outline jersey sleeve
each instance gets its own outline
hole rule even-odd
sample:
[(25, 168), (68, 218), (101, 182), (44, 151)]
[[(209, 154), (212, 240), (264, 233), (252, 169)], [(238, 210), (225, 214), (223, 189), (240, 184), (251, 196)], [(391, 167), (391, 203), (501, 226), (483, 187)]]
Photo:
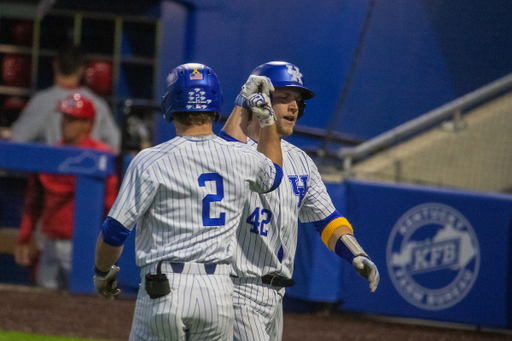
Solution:
[(235, 142), (244, 143), (240, 141), (233, 137), (227, 133), (222, 129), (221, 130), (218, 136), (223, 139), (230, 142)]
[(276, 189), (280, 184), (282, 179), (283, 173), (282, 169), (279, 165), (275, 164), (261, 153), (251, 150), (253, 152), (249, 156), (255, 166), (251, 168), (254, 169), (254, 173), (249, 181), (250, 183), (250, 190), (254, 192), (261, 193), (267, 193), (272, 191)]
[(129, 166), (124, 178), (118, 195), (108, 215), (110, 217), (116, 220), (126, 228), (131, 231), (137, 222), (144, 214), (152, 202), (158, 189), (158, 183), (155, 176), (150, 167), (144, 167), (144, 164), (140, 162), (142, 153), (139, 153), (132, 161)]
[(322, 180), (318, 170), (316, 166), (312, 160), (309, 160), (310, 178), (308, 188), (303, 204), (299, 213), (299, 220), (304, 223), (309, 222), (322, 221), (336, 211), (331, 199)]

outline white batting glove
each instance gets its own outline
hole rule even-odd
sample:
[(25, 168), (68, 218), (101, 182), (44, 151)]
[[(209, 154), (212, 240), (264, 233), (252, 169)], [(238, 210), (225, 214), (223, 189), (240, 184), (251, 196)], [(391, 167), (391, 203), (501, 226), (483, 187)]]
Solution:
[(257, 93), (252, 95), (247, 99), (247, 103), (249, 107), (249, 109), (257, 115), (260, 121), (260, 127), (263, 128), (270, 125), (274, 124), (275, 120), (275, 114), (271, 105), (271, 100), (267, 94)]
[(117, 274), (121, 269), (117, 266), (113, 265), (109, 271), (105, 276), (101, 276), (97, 274), (93, 277), (94, 282), (96, 290), (98, 296), (109, 300), (113, 300), (115, 296), (119, 294), (121, 290), (117, 288)]
[(270, 96), (270, 92), (275, 90), (270, 78), (263, 76), (250, 75), (246, 83), (242, 86), (242, 90), (235, 100), (235, 104), (246, 109), (248, 109), (247, 99), (252, 95), (256, 93), (262, 93)]
[(376, 266), (372, 261), (365, 257), (361, 256), (358, 256), (354, 258), (352, 263), (354, 267), (358, 274), (368, 280), (371, 292), (374, 292), (377, 288), (378, 284), (380, 280), (380, 276), (378, 270)]

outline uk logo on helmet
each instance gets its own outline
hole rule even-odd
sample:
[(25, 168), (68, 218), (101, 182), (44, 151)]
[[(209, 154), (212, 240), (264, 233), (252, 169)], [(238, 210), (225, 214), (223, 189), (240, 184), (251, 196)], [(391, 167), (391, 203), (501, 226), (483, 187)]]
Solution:
[(292, 76), (291, 80), (294, 81), (299, 82), (297, 83), (303, 84), (302, 77), (304, 75), (302, 75), (297, 67), (289, 64), (286, 64), (288, 73)]

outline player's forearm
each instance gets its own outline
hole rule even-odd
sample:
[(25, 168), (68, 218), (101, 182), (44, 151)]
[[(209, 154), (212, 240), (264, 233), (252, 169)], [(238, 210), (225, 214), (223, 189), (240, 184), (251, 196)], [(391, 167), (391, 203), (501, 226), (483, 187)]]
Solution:
[(338, 240), (342, 235), (347, 234), (353, 234), (352, 229), (351, 229), (347, 226), (340, 226), (335, 230), (334, 230), (330, 238), (329, 237), (328, 247), (331, 251), (335, 251), (335, 247)]
[(248, 112), (247, 110), (239, 106), (235, 106), (232, 112), (225, 123), (222, 129), (226, 133), (237, 140), (246, 143), (247, 141)]
[(353, 259), (358, 256), (368, 257), (353, 235), (353, 229), (349, 222), (344, 217), (338, 217), (330, 222), (324, 229), (321, 236), (324, 242), (328, 248), (342, 258), (347, 260), (352, 264)]
[(258, 144), (257, 150), (262, 153), (276, 164), (283, 168), (283, 162), (280, 137), (277, 132), (276, 124), (273, 124), (260, 129), (260, 140)]
[(96, 249), (96, 260), (95, 265), (100, 271), (104, 272), (108, 272), (110, 268), (114, 265), (121, 255), (123, 250), (123, 246), (116, 247), (106, 244), (103, 240), (102, 235), (100, 235), (97, 242)]

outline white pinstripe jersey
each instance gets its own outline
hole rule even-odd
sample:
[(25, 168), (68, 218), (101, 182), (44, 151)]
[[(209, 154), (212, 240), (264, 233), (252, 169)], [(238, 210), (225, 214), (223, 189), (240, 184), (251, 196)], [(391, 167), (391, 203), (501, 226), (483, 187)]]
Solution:
[(163, 259), (179, 262), (214, 263), (230, 263), (234, 254), (235, 232), (247, 197), (251, 190), (262, 192), (268, 191), (273, 186), (276, 170), (272, 161), (253, 149), (238, 143), (228, 142), (214, 135), (202, 137), (178, 137), (157, 146), (143, 150), (131, 162), (124, 178), (118, 195), (109, 215), (131, 231), (137, 223), (136, 236), (136, 264), (141, 267)]
[[(305, 152), (286, 141), (282, 140), (281, 144), (283, 156), (283, 179), (281, 184), (275, 191), (265, 194), (250, 193), (244, 211), (237, 234), (238, 244), (234, 269), (234, 274), (239, 277), (257, 277), (271, 273), (278, 274), (291, 278), (293, 271), (293, 265), (297, 244), (298, 221), (305, 222), (312, 222), (324, 219), (333, 213), (335, 209), (329, 196), (316, 166), (313, 161)], [(249, 138), (247, 144), (256, 149), (257, 143), (253, 140)], [(278, 253), (282, 246), (282, 261), (279, 261)]]

